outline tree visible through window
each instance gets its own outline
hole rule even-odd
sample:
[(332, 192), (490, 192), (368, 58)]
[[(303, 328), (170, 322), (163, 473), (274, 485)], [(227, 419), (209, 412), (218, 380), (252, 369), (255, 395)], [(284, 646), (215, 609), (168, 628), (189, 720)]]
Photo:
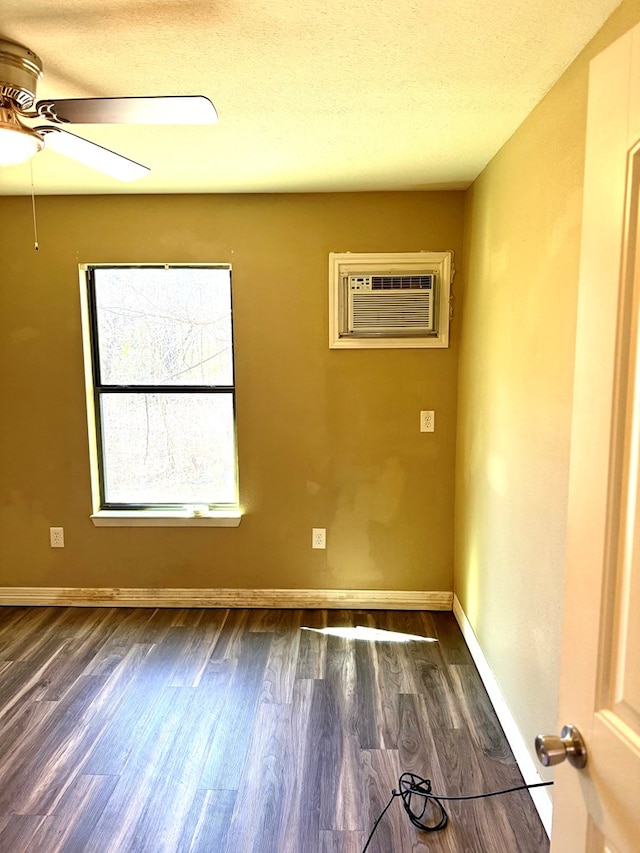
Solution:
[(237, 471), (231, 294), (231, 271), (229, 267), (94, 267), (87, 268), (87, 278), (101, 509), (175, 507), (201, 503), (211, 507), (237, 504)]

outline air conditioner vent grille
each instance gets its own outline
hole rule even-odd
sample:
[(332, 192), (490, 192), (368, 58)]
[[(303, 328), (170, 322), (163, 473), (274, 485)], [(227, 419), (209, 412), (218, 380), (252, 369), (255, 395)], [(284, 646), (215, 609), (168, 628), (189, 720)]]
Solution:
[(399, 331), (415, 333), (427, 333), (433, 330), (432, 304), (431, 291), (415, 291), (407, 293), (389, 291), (375, 299), (371, 293), (352, 293), (351, 313), (351, 329), (353, 333), (359, 333), (387, 331)]
[(397, 276), (386, 275), (382, 276), (371, 276), (371, 290), (399, 290), (422, 289), (431, 289), (433, 285), (434, 275), (405, 275)]
[(367, 292), (409, 290), (432, 290), (435, 286), (435, 274), (431, 273), (424, 274), (372, 274), (352, 275), (348, 276), (348, 287), (351, 292), (363, 291)]

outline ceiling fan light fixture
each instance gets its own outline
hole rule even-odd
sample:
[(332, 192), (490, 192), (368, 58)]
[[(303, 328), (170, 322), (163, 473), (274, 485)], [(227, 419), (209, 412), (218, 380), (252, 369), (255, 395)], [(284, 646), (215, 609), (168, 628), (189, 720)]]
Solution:
[(0, 167), (4, 167), (18, 165), (27, 161), (41, 151), (44, 145), (43, 139), (37, 132), (22, 125), (11, 109), (1, 107), (0, 112)]

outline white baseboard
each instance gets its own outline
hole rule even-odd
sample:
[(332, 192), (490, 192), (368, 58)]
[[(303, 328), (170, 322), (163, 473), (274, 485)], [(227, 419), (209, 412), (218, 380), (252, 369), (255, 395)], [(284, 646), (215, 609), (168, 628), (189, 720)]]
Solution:
[[(526, 743), (512, 714), (496, 679), (477, 639), (470, 623), (457, 597), (453, 595), (453, 612), (496, 713), (522, 775), (528, 784), (544, 781), (538, 771), (537, 766), (527, 748)], [(551, 836), (552, 808), (552, 800), (547, 787), (529, 790), (529, 792), (548, 836)]]
[(0, 587), (0, 606), (61, 606), (156, 607), (179, 608), (191, 607), (252, 608), (365, 609), (414, 610), (452, 610), (453, 592), (427, 591), (305, 589), (176, 589), (13, 587)]

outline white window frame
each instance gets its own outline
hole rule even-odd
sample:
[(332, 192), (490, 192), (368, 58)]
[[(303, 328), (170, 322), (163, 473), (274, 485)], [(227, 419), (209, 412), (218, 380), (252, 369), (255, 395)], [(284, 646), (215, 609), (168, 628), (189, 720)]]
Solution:
[[(147, 264), (79, 264), (80, 293), (89, 450), (92, 503), (91, 520), (96, 527), (238, 527), (243, 513), (238, 502), (217, 506), (192, 505), (176, 506), (104, 508), (102, 504), (99, 435), (96, 407), (96, 396), (90, 290), (90, 271), (101, 268), (165, 268), (169, 267), (227, 269), (231, 272), (231, 266), (227, 264), (179, 264), (151, 263)], [(235, 411), (235, 385), (233, 390)]]

